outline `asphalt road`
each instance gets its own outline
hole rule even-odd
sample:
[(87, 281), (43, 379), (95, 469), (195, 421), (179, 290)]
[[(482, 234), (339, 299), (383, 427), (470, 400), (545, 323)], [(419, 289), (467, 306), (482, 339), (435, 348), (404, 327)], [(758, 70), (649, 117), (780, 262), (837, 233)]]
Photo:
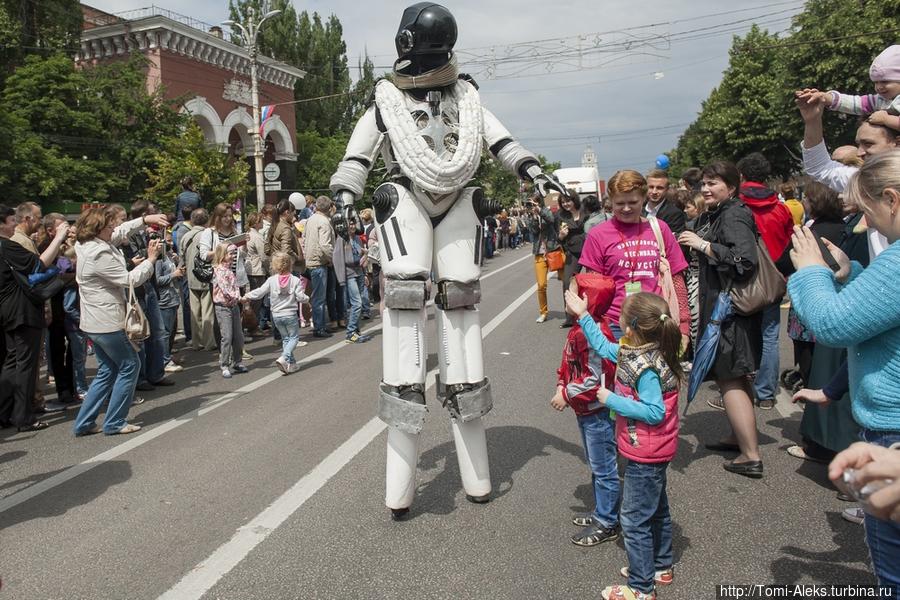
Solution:
[[(536, 325), (537, 308), (529, 251), (521, 248), (488, 261), (481, 305), (486, 366), (496, 405), (486, 420), (494, 494), (489, 505), (470, 505), (462, 493), (447, 416), (429, 390), (429, 418), (422, 436), (417, 498), (408, 521), (394, 524), (383, 504), (385, 428), (373, 418), (381, 369), (380, 320), (367, 322), (376, 338), (368, 344), (346, 346), (340, 337), (311, 341), (299, 354), (305, 361), (299, 374), (283, 377), (271, 365), (278, 352), (270, 339), (248, 345), (255, 358), (248, 374), (223, 381), (211, 353), (181, 352), (186, 370), (171, 377), (180, 385), (146, 394), (148, 401), (132, 410), (132, 421), (145, 427), (136, 436), (72, 438), (70, 413), (51, 417), (52, 428), (39, 433), (0, 432), (0, 599), (172, 599), (389, 598), (596, 598), (605, 585), (622, 581), (617, 570), (627, 563), (621, 541), (585, 550), (570, 543), (572, 512), (587, 510), (593, 495), (573, 412), (557, 413), (548, 406), (566, 330), (560, 330), (562, 300), (559, 282), (551, 281), (551, 321)], [(726, 433), (725, 415), (704, 403), (713, 392), (705, 388), (683, 421), (678, 455), (669, 470), (669, 496), (675, 525), (676, 583), (659, 591), (662, 598), (711, 598), (718, 583), (873, 583), (861, 527), (841, 520), (840, 511), (848, 505), (837, 500), (821, 465), (798, 461), (783, 451), (798, 438), (799, 412), (782, 397), (774, 410), (758, 412), (766, 477), (755, 482), (723, 471), (723, 457), (704, 450), (702, 443)], [(429, 369), (436, 366), (433, 330), (429, 336)]]

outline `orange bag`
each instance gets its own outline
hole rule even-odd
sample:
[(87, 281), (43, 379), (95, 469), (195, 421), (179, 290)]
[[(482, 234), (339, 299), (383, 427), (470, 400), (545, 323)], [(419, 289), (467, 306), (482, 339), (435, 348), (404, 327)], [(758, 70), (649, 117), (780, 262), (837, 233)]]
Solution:
[(561, 248), (545, 254), (549, 271), (558, 271), (564, 269), (565, 259), (565, 254)]

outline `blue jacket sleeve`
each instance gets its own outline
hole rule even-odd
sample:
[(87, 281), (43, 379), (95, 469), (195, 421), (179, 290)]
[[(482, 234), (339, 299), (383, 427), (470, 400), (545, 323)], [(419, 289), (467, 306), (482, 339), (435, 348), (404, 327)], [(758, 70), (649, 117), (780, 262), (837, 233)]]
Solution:
[(80, 311), (78, 291), (75, 286), (71, 286), (64, 289), (63, 296), (63, 308), (66, 318), (76, 325), (80, 323)]
[(590, 315), (585, 315), (577, 321), (582, 328), (589, 345), (596, 352), (603, 358), (616, 363), (619, 345), (611, 342), (605, 336)]
[(900, 303), (884, 300), (897, 290), (897, 274), (900, 270), (900, 245), (894, 243), (874, 260), (864, 271), (857, 264), (852, 267), (852, 278), (844, 286), (837, 286), (832, 272), (825, 266), (811, 266), (799, 270), (788, 280), (788, 288), (794, 308), (801, 320), (814, 334), (818, 341), (833, 347), (849, 347), (859, 344), (900, 325)]
[(653, 425), (661, 423), (665, 415), (665, 406), (662, 394), (661, 382), (657, 373), (651, 370), (647, 370), (639, 378), (637, 384), (638, 401), (612, 393), (608, 395), (606, 402), (607, 407), (623, 417), (638, 420)]

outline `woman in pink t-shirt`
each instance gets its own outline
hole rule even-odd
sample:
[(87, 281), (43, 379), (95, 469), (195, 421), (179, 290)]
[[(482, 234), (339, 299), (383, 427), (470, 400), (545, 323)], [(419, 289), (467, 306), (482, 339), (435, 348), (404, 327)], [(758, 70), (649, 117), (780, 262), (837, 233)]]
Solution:
[[(584, 244), (579, 264), (587, 269), (612, 277), (616, 284), (616, 294), (607, 315), (612, 330), (617, 339), (623, 336), (618, 324), (622, 304), (626, 296), (643, 291), (661, 295), (662, 291), (659, 285), (660, 251), (656, 236), (650, 223), (641, 216), (648, 184), (640, 173), (630, 170), (616, 172), (608, 183), (613, 218), (591, 229)], [(679, 318), (683, 334), (688, 335), (690, 315), (687, 299), (687, 293), (683, 272), (689, 267), (668, 225), (658, 220), (678, 299), (679, 307)]]

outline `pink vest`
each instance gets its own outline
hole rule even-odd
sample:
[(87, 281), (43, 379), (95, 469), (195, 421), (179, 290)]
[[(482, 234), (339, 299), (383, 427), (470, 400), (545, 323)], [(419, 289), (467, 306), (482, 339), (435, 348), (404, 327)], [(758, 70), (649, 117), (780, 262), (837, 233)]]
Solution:
[(651, 463), (670, 462), (674, 457), (677, 451), (679, 426), (678, 411), (679, 383), (677, 378), (667, 366), (656, 344), (648, 344), (638, 347), (620, 346), (617, 361), (615, 392), (623, 397), (635, 399), (637, 395), (636, 389), (638, 379), (649, 368), (658, 374), (661, 382), (665, 413), (662, 423), (655, 425), (617, 415), (616, 422), (616, 435), (619, 454), (638, 463)]

